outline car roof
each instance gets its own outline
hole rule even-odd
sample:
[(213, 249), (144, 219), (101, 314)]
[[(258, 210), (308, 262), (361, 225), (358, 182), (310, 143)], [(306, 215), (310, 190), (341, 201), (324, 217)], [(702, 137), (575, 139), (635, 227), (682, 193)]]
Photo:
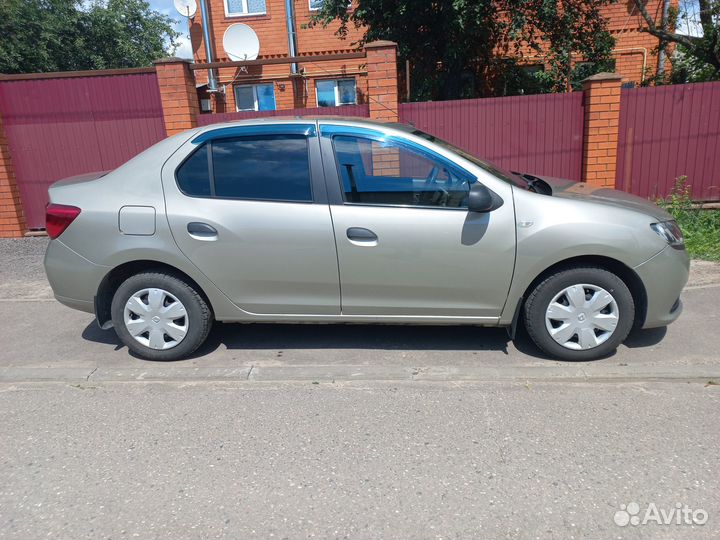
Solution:
[(371, 120), (367, 118), (335, 115), (310, 115), (306, 116), (279, 116), (256, 118), (230, 121), (228, 122), (216, 123), (201, 127), (199, 132), (205, 132), (213, 129), (240, 126), (281, 124), (300, 124), (309, 122), (318, 124), (339, 122), (346, 123), (373, 128), (382, 128), (397, 127), (403, 125), (396, 122), (390, 122)]

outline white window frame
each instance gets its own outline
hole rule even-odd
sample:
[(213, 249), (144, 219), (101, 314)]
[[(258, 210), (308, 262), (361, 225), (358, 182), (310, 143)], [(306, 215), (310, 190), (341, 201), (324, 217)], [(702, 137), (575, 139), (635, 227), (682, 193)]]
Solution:
[[(316, 80), (315, 86), (316, 98), (316, 106), (321, 107), (319, 104), (319, 97), (317, 89), (317, 82), (334, 82), (334, 89), (335, 107), (342, 106), (353, 105), (357, 105), (357, 82), (355, 78), (351, 78), (345, 77), (346, 78), (334, 79), (320, 79)], [(349, 80), (353, 81), (355, 85), (355, 95), (353, 103), (346, 103), (340, 104), (339, 81), (347, 81)]]
[[(251, 84), (233, 85), (233, 91), (236, 108), (236, 112), (245, 112), (250, 111), (259, 112), (259, 108), (258, 89), (259, 86), (273, 86), (273, 96), (275, 103), (276, 108), (272, 110), (277, 110), (277, 100), (276, 102), (274, 83), (259, 83), (257, 84)], [(236, 88), (240, 88), (242, 87), (248, 87), (252, 88), (254, 104), (254, 109), (241, 109), (238, 104)]]
[(241, 0), (244, 12), (240, 13), (229, 12), (228, 0), (223, 0), (225, 15), (227, 17), (244, 17), (261, 15), (265, 15), (267, 12), (267, 2), (270, 0), (265, 0), (265, 11), (259, 12), (248, 12), (248, 0)]

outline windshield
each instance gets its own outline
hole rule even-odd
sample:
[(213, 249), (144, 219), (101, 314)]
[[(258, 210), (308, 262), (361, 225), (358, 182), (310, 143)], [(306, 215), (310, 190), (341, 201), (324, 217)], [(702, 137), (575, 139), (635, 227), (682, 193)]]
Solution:
[(409, 131), (414, 135), (418, 136), (445, 148), (457, 154), (498, 178), (515, 186), (527, 189), (528, 183), (521, 177), (509, 171), (507, 171), (489, 162), (472, 155), (457, 147), (441, 139), (417, 129)]

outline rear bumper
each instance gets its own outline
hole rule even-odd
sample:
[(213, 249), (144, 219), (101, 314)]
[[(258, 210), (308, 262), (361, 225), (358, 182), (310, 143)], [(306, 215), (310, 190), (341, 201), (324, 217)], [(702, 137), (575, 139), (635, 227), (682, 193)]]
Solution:
[(678, 250), (669, 246), (634, 269), (644, 284), (647, 295), (647, 310), (643, 328), (651, 328), (663, 326), (669, 324), (678, 318), (682, 312), (681, 291), (687, 282), (689, 274), (689, 258), (685, 250)]
[(111, 268), (95, 264), (74, 251), (57, 238), (49, 243), (44, 260), (44, 264), (47, 277), (56, 299), (63, 304), (77, 310), (94, 313), (94, 297), (103, 278)]

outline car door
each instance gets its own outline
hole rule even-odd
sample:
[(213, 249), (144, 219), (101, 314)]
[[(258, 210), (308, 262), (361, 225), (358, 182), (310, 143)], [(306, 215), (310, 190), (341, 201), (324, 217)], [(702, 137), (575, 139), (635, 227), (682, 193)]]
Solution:
[(175, 240), (182, 252), (242, 310), (257, 314), (291, 314), (336, 315), (340, 312), (339, 282), (336, 251), (321, 162), (315, 124), (280, 124), (221, 128), (205, 132), (188, 142), (163, 166), (163, 176), (168, 220)]
[(500, 315), (508, 294), (515, 258), (515, 229), (511, 187), (494, 186), (505, 202), (500, 208), (488, 213), (467, 212), (468, 189), (479, 179), (446, 155), (410, 138), (362, 127), (320, 123), (321, 140), (340, 270), (342, 315), (405, 317), (454, 317), (496, 320)]

